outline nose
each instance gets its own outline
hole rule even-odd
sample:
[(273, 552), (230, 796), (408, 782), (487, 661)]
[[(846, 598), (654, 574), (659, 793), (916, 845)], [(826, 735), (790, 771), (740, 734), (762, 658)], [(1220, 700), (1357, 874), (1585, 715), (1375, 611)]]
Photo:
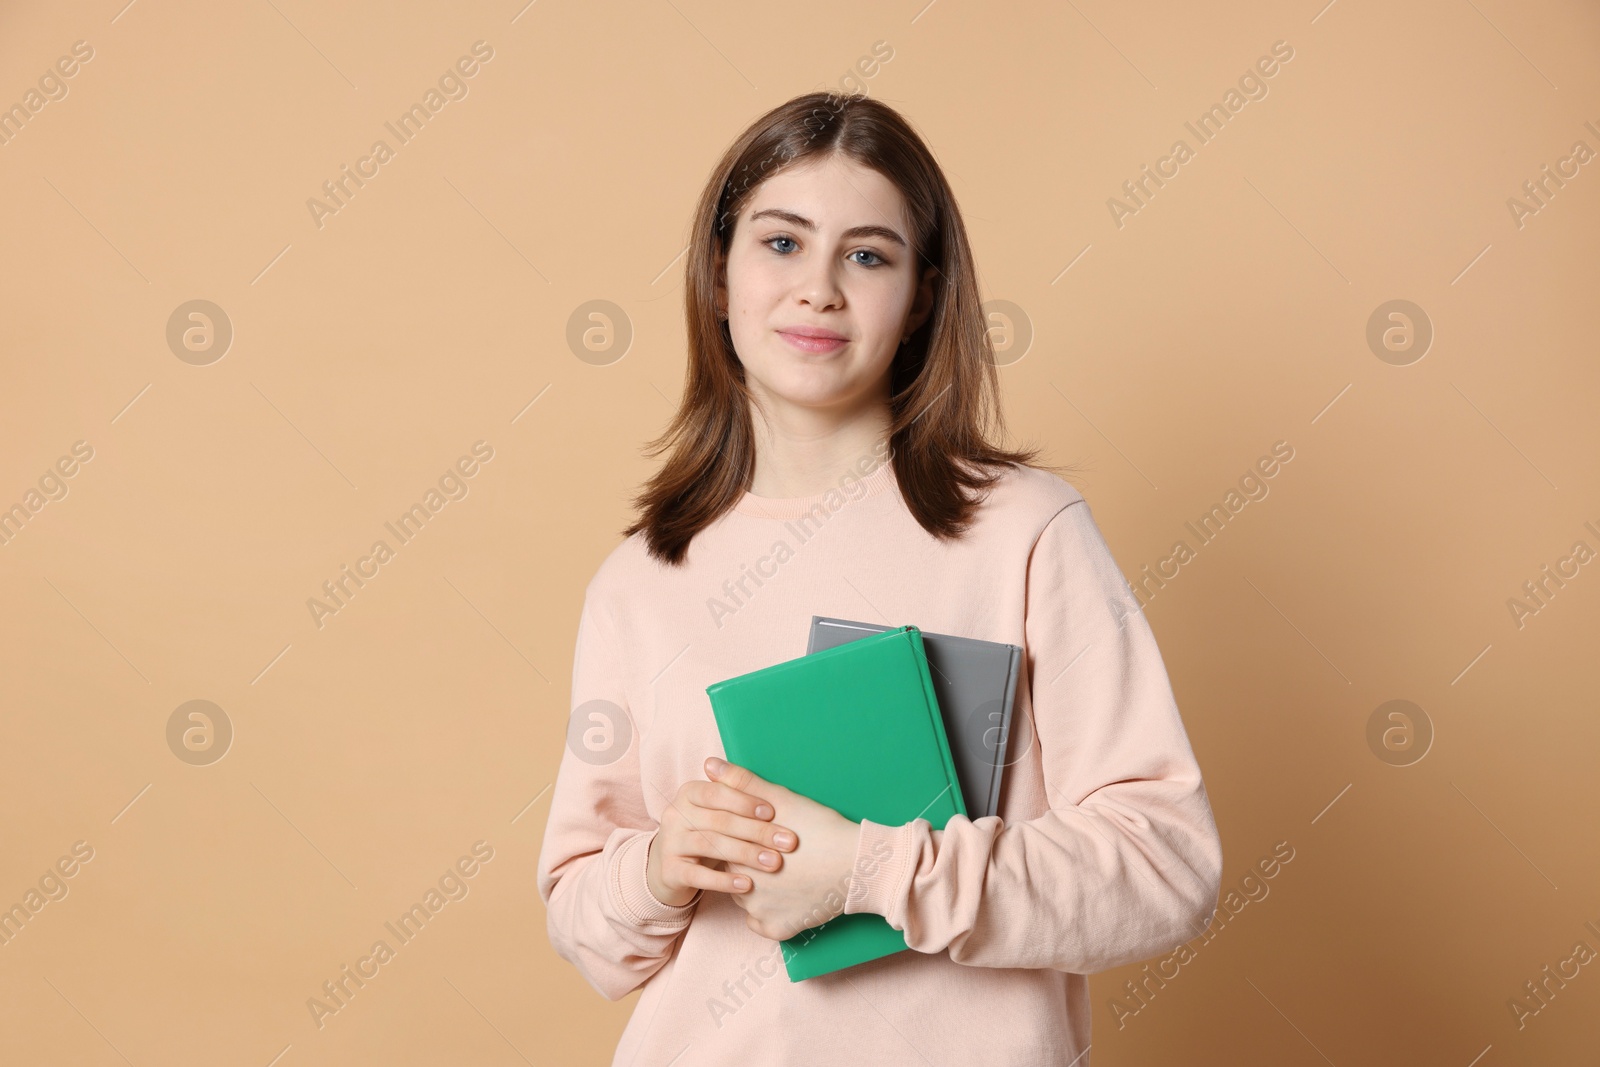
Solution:
[(837, 273), (837, 264), (827, 257), (815, 257), (804, 267), (804, 272), (797, 282), (796, 297), (800, 302), (808, 304), (815, 310), (835, 308), (842, 304), (843, 296)]

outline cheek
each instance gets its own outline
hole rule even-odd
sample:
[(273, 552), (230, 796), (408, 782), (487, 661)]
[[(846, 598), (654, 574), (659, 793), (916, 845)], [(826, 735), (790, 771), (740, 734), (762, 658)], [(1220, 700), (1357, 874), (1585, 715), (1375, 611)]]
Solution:
[(856, 310), (855, 322), (863, 340), (874, 350), (891, 350), (897, 347), (905, 317), (905, 309), (896, 293), (874, 292), (862, 294), (855, 304)]
[(893, 334), (896, 341), (911, 305), (912, 295), (908, 281), (896, 278), (875, 279), (859, 287), (853, 298), (859, 318), (865, 329), (880, 335)]
[(781, 283), (781, 279), (772, 265), (750, 255), (736, 254), (730, 258), (727, 268), (727, 281), (730, 305), (747, 310), (758, 310), (770, 304)]
[(770, 270), (755, 266), (736, 272), (731, 267), (728, 279), (728, 308), (730, 316), (730, 327), (735, 341), (741, 344), (758, 340), (778, 318), (777, 311), (783, 304), (787, 290), (783, 279)]
[(729, 299), (730, 329), (735, 342), (742, 347), (758, 339), (771, 317), (771, 303), (769, 295), (758, 288), (747, 284), (729, 287)]
[(763, 296), (747, 286), (729, 286), (729, 329), (736, 353), (743, 362), (759, 355), (766, 324), (770, 316), (762, 302)]

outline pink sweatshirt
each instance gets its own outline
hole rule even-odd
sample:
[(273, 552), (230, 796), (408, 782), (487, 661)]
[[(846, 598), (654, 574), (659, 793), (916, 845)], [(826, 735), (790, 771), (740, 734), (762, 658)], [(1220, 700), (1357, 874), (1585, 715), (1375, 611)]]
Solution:
[[(804, 499), (745, 498), (697, 536), (681, 569), (656, 563), (637, 534), (612, 550), (588, 585), (578, 626), (569, 735), (553, 794), (536, 876), (553, 948), (609, 1000), (643, 989), (612, 1062), (650, 1067), (759, 1067), (911, 1063), (1088, 1066), (1091, 1020), (1087, 974), (1166, 953), (1205, 931), (1218, 901), (1223, 854), (1212, 810), (1152, 632), (1079, 492), (1051, 472), (1013, 466), (993, 488), (961, 541), (941, 543), (915, 523), (886, 462), (864, 477), (847, 474), (838, 489)], [(800, 982), (788, 980), (778, 944), (747, 929), (746, 913), (720, 892), (703, 892), (682, 908), (660, 904), (646, 886), (646, 858), (660, 814), (685, 780), (703, 779), (706, 756), (725, 756), (705, 689), (711, 683), (805, 654), (813, 613), (1011, 643), (1026, 650), (998, 816), (953, 817), (941, 832), (921, 818), (901, 827), (864, 821), (844, 911), (877, 913), (903, 932), (911, 950)]]

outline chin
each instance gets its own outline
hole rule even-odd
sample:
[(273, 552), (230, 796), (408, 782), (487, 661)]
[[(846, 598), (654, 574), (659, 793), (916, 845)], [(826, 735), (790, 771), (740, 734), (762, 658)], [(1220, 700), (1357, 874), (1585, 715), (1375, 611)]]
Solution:
[(832, 408), (848, 401), (848, 395), (841, 392), (828, 392), (813, 390), (768, 390), (769, 399), (781, 405), (796, 408), (819, 409)]
[(770, 395), (781, 402), (806, 407), (830, 407), (850, 401), (856, 391), (849, 382), (837, 375), (820, 368), (809, 368), (809, 373), (804, 370), (796, 370), (780, 375), (778, 380), (770, 383), (767, 390)]

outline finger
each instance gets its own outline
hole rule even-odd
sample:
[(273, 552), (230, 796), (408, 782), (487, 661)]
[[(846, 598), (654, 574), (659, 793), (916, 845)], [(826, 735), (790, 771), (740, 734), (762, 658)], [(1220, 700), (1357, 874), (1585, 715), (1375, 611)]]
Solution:
[(744, 840), (707, 829), (693, 832), (685, 840), (679, 855), (684, 858), (704, 859), (710, 861), (719, 860), (729, 864), (741, 864), (754, 870), (775, 871), (780, 868), (782, 861), (781, 853), (762, 844)]
[(770, 820), (775, 812), (772, 804), (760, 797), (722, 782), (686, 782), (685, 794), (692, 804), (704, 808), (713, 808), (730, 811), (754, 819)]
[(767, 799), (774, 786), (748, 769), (737, 764), (718, 760), (714, 757), (707, 761), (708, 775), (716, 782), (727, 785), (739, 791), (749, 793), (761, 799)]
[(726, 836), (755, 844), (763, 848), (781, 851), (792, 851), (797, 845), (797, 834), (784, 826), (756, 819), (750, 819), (725, 811), (711, 809), (706, 811), (704, 829), (714, 830)]
[(754, 903), (754, 897), (756, 878), (761, 872), (746, 867), (740, 864), (729, 864), (726, 871), (735, 878), (743, 877), (749, 880), (751, 888), (740, 891), (731, 895), (731, 899), (742, 909), (749, 913)]
[(683, 885), (736, 896), (749, 892), (754, 883), (747, 875), (716, 870), (688, 859), (677, 861), (674, 867), (676, 880)]

